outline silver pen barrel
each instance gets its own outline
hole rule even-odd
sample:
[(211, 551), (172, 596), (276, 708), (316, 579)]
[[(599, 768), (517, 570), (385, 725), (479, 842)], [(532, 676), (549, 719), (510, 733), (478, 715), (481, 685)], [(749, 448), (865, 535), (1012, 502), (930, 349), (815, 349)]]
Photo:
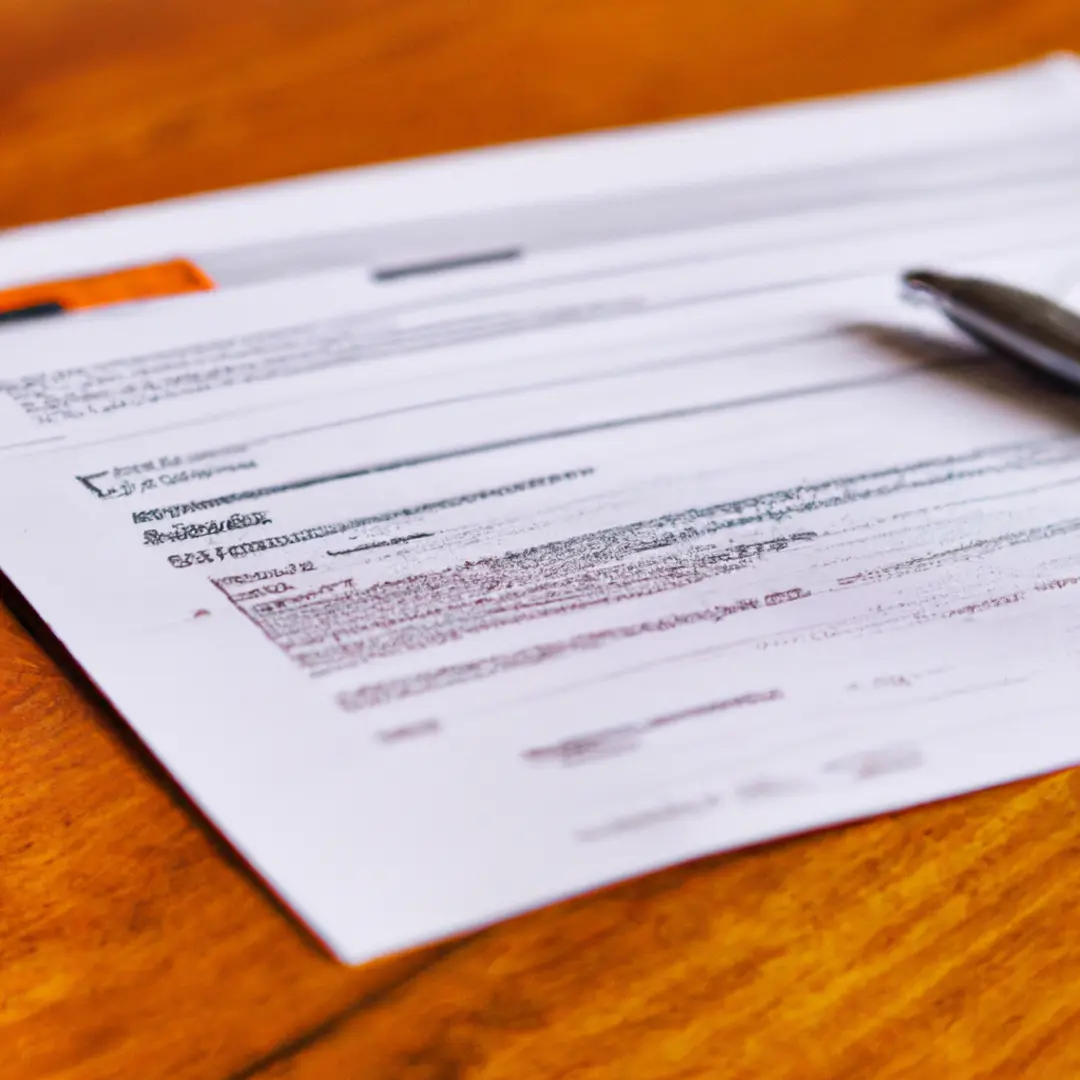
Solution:
[(980, 279), (954, 276), (926, 270), (915, 270), (903, 275), (905, 294), (911, 301), (933, 304), (967, 335), (992, 349), (1053, 374), (1076, 385), (1080, 385), (1080, 316), (1045, 297), (1010, 286)]

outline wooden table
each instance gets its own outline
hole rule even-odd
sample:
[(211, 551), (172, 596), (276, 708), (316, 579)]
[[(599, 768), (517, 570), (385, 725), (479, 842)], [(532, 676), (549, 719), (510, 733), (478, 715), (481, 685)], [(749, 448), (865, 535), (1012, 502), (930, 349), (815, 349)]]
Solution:
[[(331, 961), (276, 907), (133, 746), (123, 726), (67, 677), (6, 611), (0, 608), (0, 1077), (6, 1078), (331, 1078), (335, 1080), (518, 1080), (696, 1078), (1048, 1077), (1080, 1076), (1080, 774), (1068, 773), (732, 856), (711, 858), (517, 919), (460, 941), (353, 970)], [(1080, 7), (1072, 0), (277, 0), (0, 0), (0, 226), (266, 178), (500, 141), (663, 119), (788, 98), (956, 75), (1080, 45)]]

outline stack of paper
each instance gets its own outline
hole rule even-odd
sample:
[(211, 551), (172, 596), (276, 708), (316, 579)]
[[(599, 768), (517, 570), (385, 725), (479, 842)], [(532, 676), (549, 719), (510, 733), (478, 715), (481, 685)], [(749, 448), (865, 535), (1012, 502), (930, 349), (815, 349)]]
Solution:
[(0, 290), (38, 282), (35, 304), (63, 277), (80, 297), (152, 267), (167, 297), (0, 326), (0, 566), (144, 740), (239, 850), (344, 959), (359, 961), (692, 856), (955, 793), (1080, 761), (1074, 710), (1080, 687), (1080, 412), (1075, 401), (968, 346), (898, 299), (898, 274), (915, 264), (975, 272), (1063, 294), (1080, 278), (1080, 69), (1066, 57), (991, 78), (329, 176), (13, 232), (0, 239)]

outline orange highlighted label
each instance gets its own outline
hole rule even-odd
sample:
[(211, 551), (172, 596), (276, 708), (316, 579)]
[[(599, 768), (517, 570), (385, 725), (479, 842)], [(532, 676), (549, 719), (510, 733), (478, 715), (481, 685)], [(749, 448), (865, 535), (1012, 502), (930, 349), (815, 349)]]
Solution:
[(0, 291), (0, 313), (46, 304), (56, 304), (66, 310), (77, 310), (133, 301), (173, 296), (214, 289), (214, 282), (189, 260), (176, 259), (160, 263), (117, 270), (90, 276), (59, 281), (43, 282)]

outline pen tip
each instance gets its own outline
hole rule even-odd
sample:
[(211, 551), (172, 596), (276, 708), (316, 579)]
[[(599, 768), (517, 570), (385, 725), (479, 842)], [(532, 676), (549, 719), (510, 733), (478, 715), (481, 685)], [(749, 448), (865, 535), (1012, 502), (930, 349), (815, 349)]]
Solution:
[(949, 280), (947, 276), (931, 270), (918, 269), (906, 272), (902, 276), (902, 281), (906, 298), (916, 302), (933, 300), (947, 292)]

